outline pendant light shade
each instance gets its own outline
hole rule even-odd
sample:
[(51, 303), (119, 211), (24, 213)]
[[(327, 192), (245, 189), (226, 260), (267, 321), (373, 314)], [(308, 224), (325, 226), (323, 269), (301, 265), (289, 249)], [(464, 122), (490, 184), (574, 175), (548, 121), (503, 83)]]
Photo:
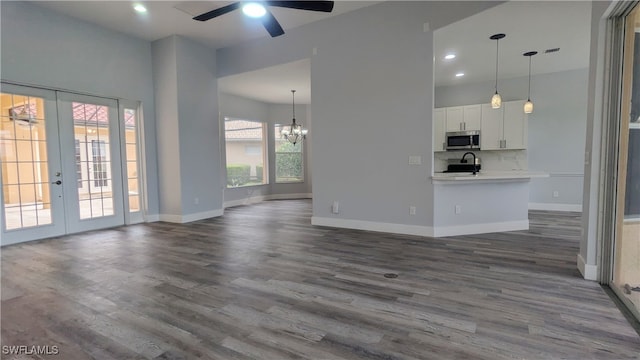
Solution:
[(296, 90), (291, 90), (292, 94), (293, 114), (293, 119), (291, 124), (283, 127), (281, 131), (283, 138), (287, 140), (294, 145), (299, 142), (303, 139), (305, 139), (307, 134), (308, 134), (308, 130), (304, 128), (301, 124), (296, 124), (295, 113), (295, 94)]
[(499, 109), (501, 106), (502, 100), (500, 95), (497, 92), (492, 96), (491, 101), (491, 105), (493, 109)]
[(491, 99), (491, 105), (493, 109), (498, 109), (501, 107), (502, 101), (501, 97), (498, 92), (498, 52), (499, 48), (498, 46), (499, 40), (504, 38), (506, 35), (502, 33), (498, 33), (500, 34), (495, 34), (489, 37), (492, 40), (496, 40), (496, 72), (495, 89), (495, 93)]
[(532, 56), (536, 55), (538, 51), (531, 51), (523, 54), (523, 56), (529, 57), (529, 65), (528, 86), (528, 99), (526, 103), (524, 105), (524, 113), (529, 114), (533, 112), (534, 105), (530, 98), (531, 92), (531, 64)]

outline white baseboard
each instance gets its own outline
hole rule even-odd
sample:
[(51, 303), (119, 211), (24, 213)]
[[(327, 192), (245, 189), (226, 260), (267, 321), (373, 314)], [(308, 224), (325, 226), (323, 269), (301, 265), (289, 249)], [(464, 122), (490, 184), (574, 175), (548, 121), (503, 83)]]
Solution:
[(280, 200), (299, 199), (303, 199), (312, 198), (312, 193), (293, 193), (291, 194), (278, 194), (262, 195), (245, 198), (231, 201), (224, 202), (223, 208), (225, 208), (243, 205), (248, 205), (258, 203), (263, 201), (272, 200)]
[(160, 221), (170, 222), (175, 223), (187, 223), (200, 220), (214, 217), (218, 217), (223, 215), (223, 209), (217, 209), (213, 210), (197, 213), (185, 215), (161, 214), (159, 216)]
[(583, 276), (585, 278), (583, 279), (597, 281), (597, 276), (598, 270), (597, 265), (593, 265), (587, 264), (581, 255), (582, 254), (578, 254), (577, 257), (577, 265), (578, 269)]
[(311, 199), (312, 197), (312, 193), (293, 193), (291, 194), (277, 194), (265, 195), (266, 200), (280, 200), (299, 199)]
[(528, 209), (531, 210), (555, 211), (580, 212), (582, 212), (582, 204), (570, 204), (548, 203), (528, 203)]
[(432, 236), (433, 232), (433, 228), (425, 226), (410, 225), (391, 223), (384, 223), (358, 220), (342, 219), (319, 217), (314, 216), (310, 219), (312, 225), (362, 230), (391, 233), (422, 236)]
[(519, 220), (521, 221), (497, 222), (493, 223), (473, 224), (467, 225), (445, 226), (434, 227), (434, 237), (454, 236), (486, 233), (511, 231), (528, 230), (529, 228), (529, 220)]
[(153, 215), (147, 214), (145, 218), (145, 222), (156, 222), (160, 221), (160, 215), (158, 214), (151, 214)]

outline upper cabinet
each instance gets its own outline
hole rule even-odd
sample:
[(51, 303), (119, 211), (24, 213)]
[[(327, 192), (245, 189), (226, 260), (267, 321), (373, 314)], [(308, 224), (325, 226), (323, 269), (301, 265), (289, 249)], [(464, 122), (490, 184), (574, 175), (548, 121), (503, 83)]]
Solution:
[(498, 109), (493, 109), (490, 104), (482, 104), (481, 107), (481, 129), (480, 148), (483, 150), (497, 150), (502, 149), (504, 110), (504, 106)]
[(504, 121), (503, 128), (504, 148), (509, 149), (526, 149), (527, 145), (528, 131), (527, 133), (528, 123), (528, 115), (524, 113), (523, 109), (525, 101), (511, 101), (504, 103)]
[(481, 150), (527, 149), (527, 117), (523, 110), (524, 101), (520, 100), (514, 101), (503, 102), (503, 106), (499, 109), (492, 109), (490, 104), (482, 104)]
[(446, 109), (444, 108), (434, 109), (434, 114), (433, 118), (434, 126), (434, 130), (433, 147), (434, 151), (446, 151), (446, 145)]
[(446, 131), (480, 130), (481, 122), (481, 106), (479, 105), (470, 105), (444, 108), (446, 111)]
[(527, 115), (523, 112), (524, 100), (502, 102), (502, 107), (498, 109), (492, 109), (490, 104), (482, 104), (441, 108), (434, 109), (434, 115), (433, 119), (434, 127), (433, 149), (437, 152), (446, 150), (446, 132), (470, 130), (480, 130), (480, 150), (504, 150), (527, 149)]

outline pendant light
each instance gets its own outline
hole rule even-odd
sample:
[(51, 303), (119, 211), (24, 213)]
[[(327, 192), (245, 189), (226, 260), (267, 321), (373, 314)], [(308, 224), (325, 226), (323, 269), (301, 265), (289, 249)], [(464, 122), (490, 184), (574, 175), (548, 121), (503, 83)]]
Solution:
[(536, 55), (538, 51), (531, 51), (523, 54), (523, 56), (529, 57), (529, 65), (528, 86), (528, 99), (526, 103), (524, 105), (524, 113), (529, 114), (533, 112), (533, 107), (534, 107), (533, 103), (530, 99), (531, 89), (531, 61), (532, 56)]
[(491, 105), (493, 109), (500, 109), (502, 101), (501, 97), (498, 92), (498, 50), (499, 50), (498, 46), (499, 40), (504, 38), (506, 35), (502, 33), (498, 33), (500, 34), (495, 34), (489, 37), (492, 40), (496, 40), (496, 74), (495, 89), (495, 93), (491, 99)]
[(281, 131), (281, 135), (291, 143), (294, 145), (301, 140), (306, 138), (308, 130), (303, 128), (302, 125), (296, 123), (295, 114), (295, 94), (296, 90), (291, 90), (292, 94), (293, 104), (293, 119), (291, 124), (283, 127)]

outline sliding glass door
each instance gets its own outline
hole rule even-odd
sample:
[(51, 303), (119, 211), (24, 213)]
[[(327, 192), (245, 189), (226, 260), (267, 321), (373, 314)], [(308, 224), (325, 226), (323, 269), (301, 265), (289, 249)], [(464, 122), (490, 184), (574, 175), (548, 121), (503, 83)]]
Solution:
[(635, 10), (627, 16), (624, 39), (620, 131), (618, 147), (618, 172), (615, 238), (614, 243), (613, 276), (612, 288), (640, 321), (640, 9), (637, 5)]

